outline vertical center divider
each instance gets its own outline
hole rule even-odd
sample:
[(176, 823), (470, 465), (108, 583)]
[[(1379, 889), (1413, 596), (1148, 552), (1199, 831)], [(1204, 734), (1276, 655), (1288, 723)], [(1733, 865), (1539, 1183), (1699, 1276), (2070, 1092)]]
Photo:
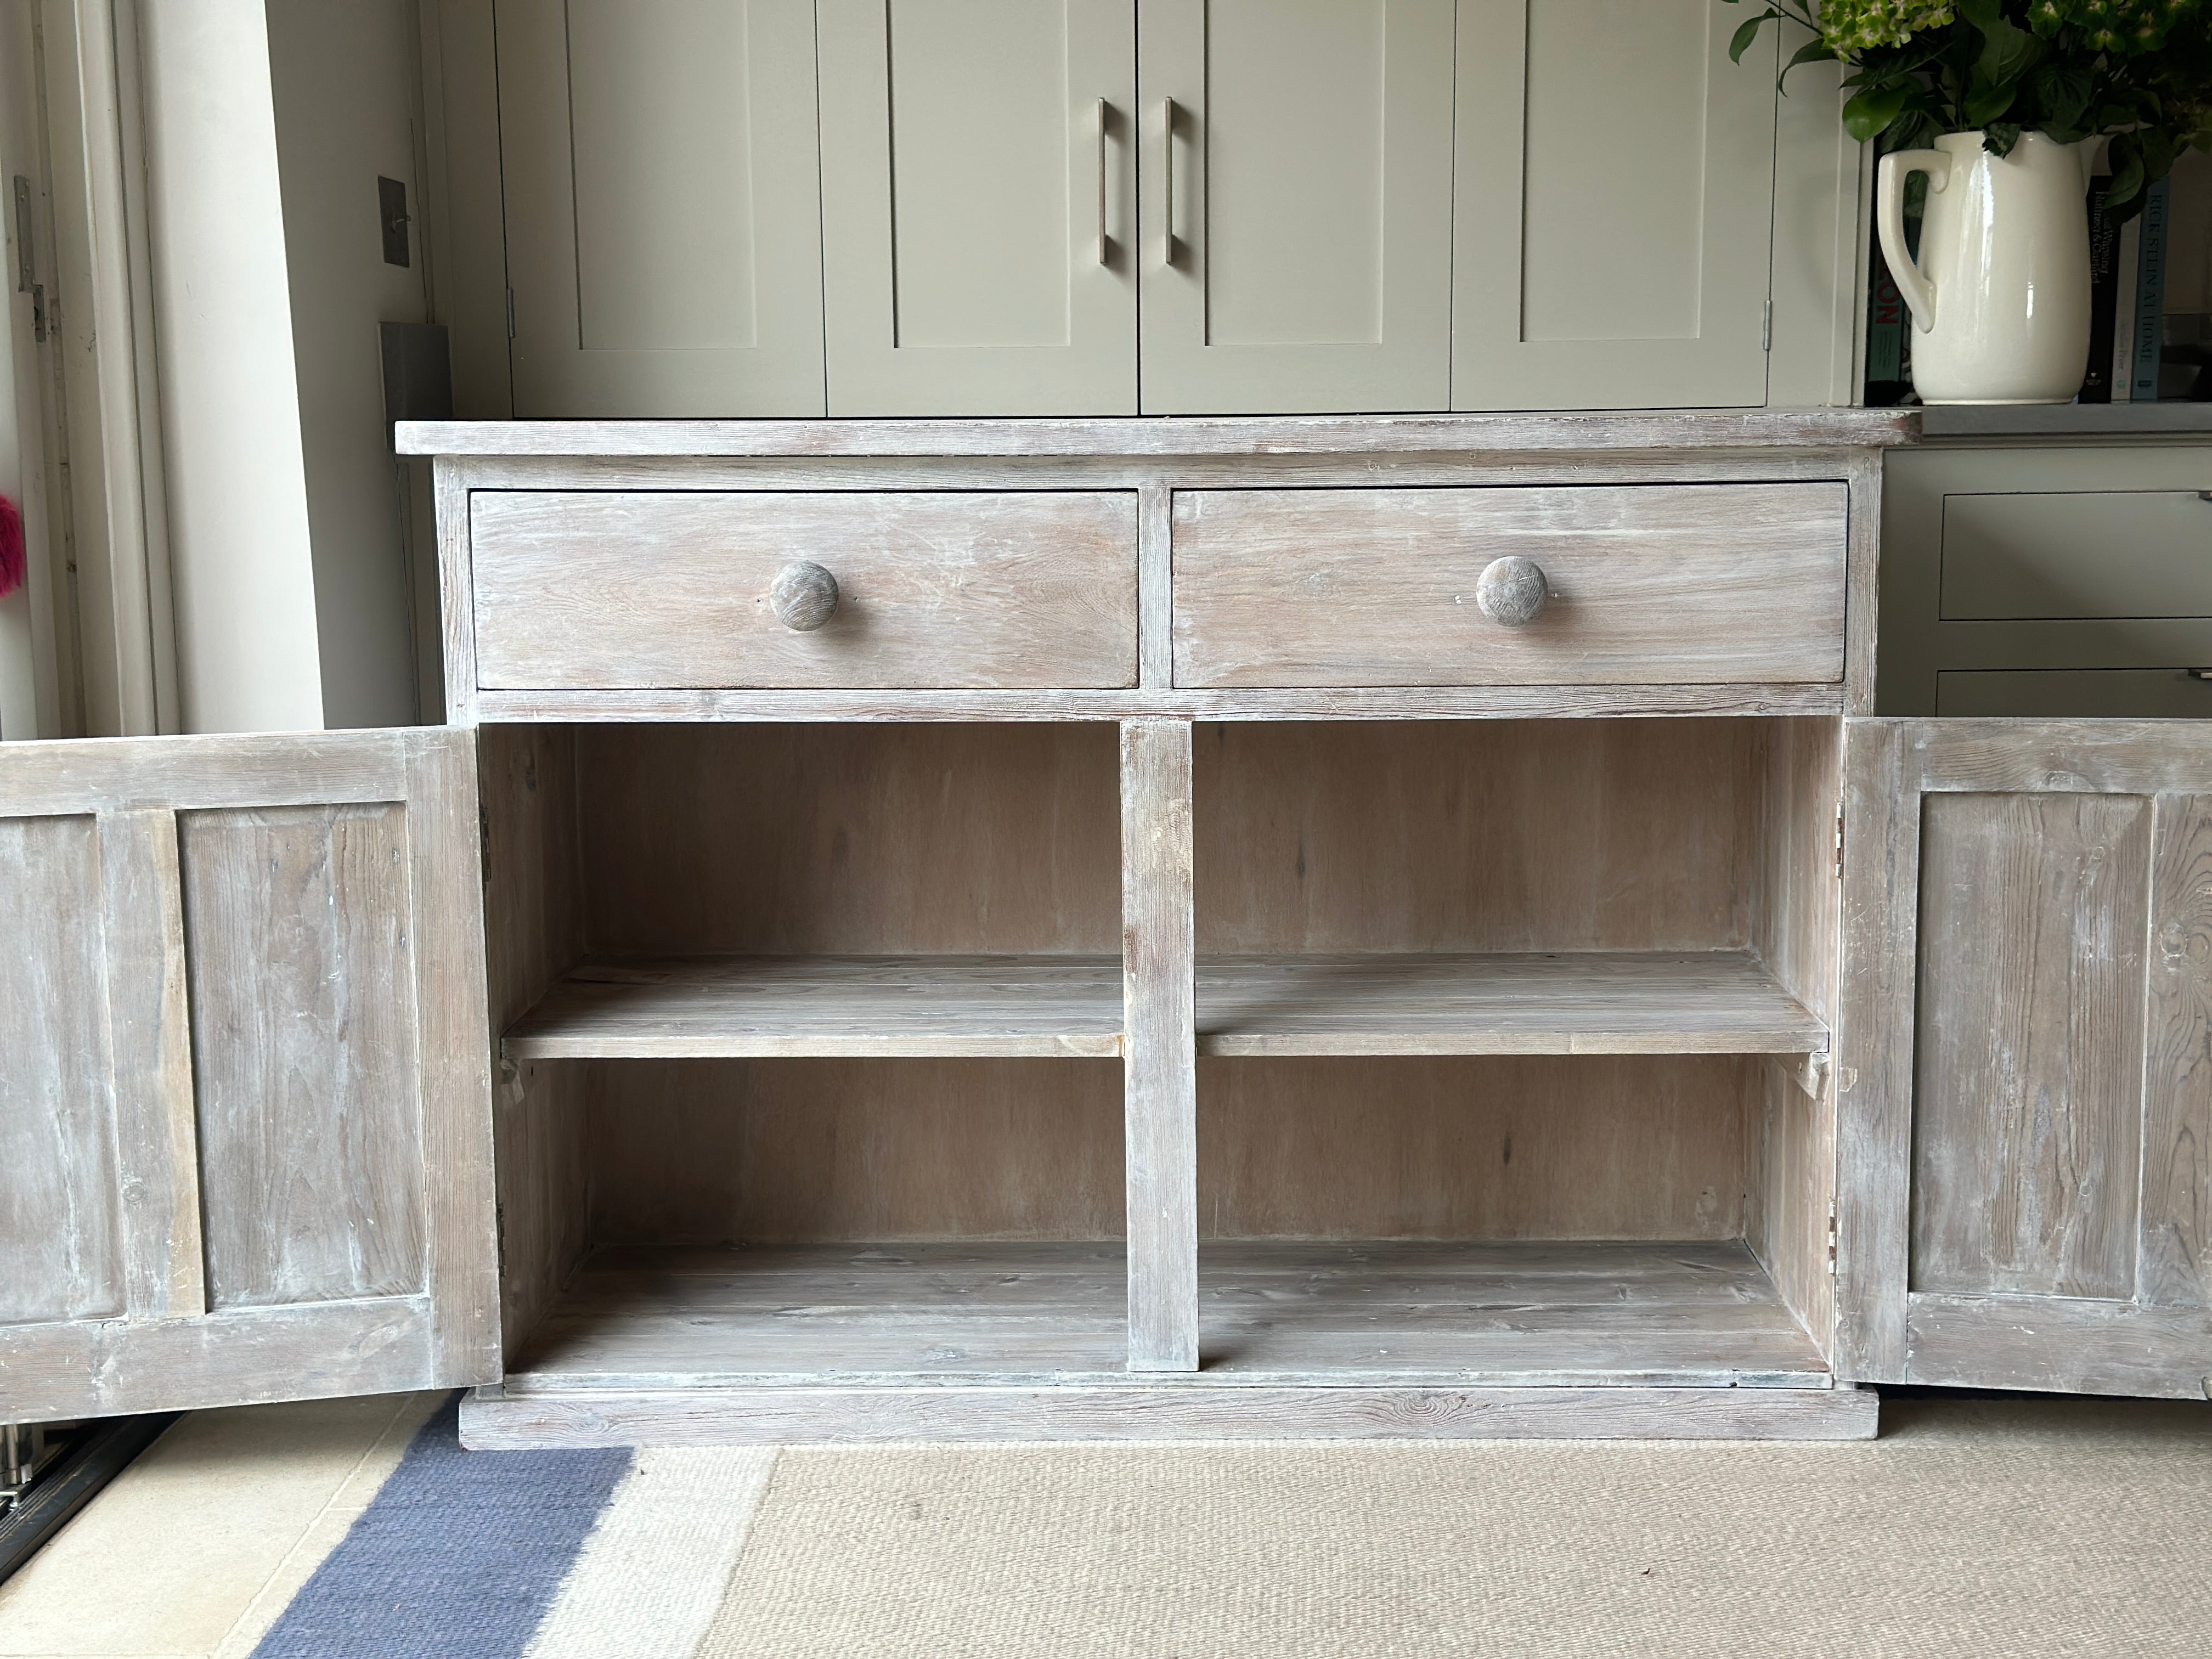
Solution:
[(1192, 725), (1184, 719), (1124, 720), (1120, 727), (1123, 936), (1125, 1109), (1128, 1308), (1127, 1365), (1132, 1371), (1193, 1371), (1198, 1368), (1197, 1187)]

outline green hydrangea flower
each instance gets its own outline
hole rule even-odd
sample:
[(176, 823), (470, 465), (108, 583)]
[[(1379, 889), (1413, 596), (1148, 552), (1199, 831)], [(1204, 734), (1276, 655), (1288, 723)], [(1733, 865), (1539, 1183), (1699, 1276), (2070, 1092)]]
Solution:
[[(1847, 60), (1867, 49), (1902, 45), (1918, 31), (1952, 23), (1954, 11), (1950, 3), (1932, 3), (1928, 0), (1823, 0), (1820, 9), (1820, 30), (1826, 45)], [(2064, 0), (2046, 0), (2046, 3), (2064, 3)]]
[(2162, 48), (2170, 28), (2199, 9), (2201, 0), (2033, 0), (2029, 15), (2036, 33), (2048, 36), (2068, 24), (2080, 29), (2082, 40), (2090, 50), (2120, 57), (2136, 56)]

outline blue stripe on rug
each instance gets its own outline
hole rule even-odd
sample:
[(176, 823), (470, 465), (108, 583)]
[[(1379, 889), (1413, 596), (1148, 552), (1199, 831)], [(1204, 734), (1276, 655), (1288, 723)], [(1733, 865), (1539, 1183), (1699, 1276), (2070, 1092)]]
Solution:
[(392, 1475), (257, 1647), (253, 1659), (520, 1659), (632, 1459), (628, 1449), (517, 1452), (464, 1452), (458, 1443), (456, 1395), (418, 1432)]

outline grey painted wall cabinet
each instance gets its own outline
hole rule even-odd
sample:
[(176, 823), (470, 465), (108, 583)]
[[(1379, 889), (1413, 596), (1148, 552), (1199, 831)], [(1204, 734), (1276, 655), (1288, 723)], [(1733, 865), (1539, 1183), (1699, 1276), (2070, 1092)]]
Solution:
[[(610, 0), (495, 0), (499, 153), (450, 159), (501, 185), (514, 320), (512, 411), (520, 416), (1222, 414), (1765, 404), (1771, 295), (1788, 360), (1809, 364), (1850, 327), (1856, 178), (1814, 71), (1778, 123), (1771, 36), (1740, 67), (1725, 58), (1735, 9), (1714, 0), (688, 0), (643, 9)], [(1796, 241), (1773, 245), (1777, 143), (1790, 145)], [(1836, 402), (1830, 375), (1808, 368), (1777, 392), (1780, 403)], [(492, 71), (462, 53), (448, 64), (448, 102)], [(460, 221), (464, 241), (497, 228)]]
[[(402, 428), (403, 447), (436, 453), (452, 731), (15, 745), (0, 754), (0, 915), (15, 975), (1, 1003), (0, 1414), (15, 1419), (473, 1382), (463, 1430), (471, 1445), (975, 1437), (1867, 1435), (1882, 1381), (2200, 1396), (2211, 1373), (2212, 752), (2197, 724), (1881, 719), (1869, 714), (1881, 449), (1912, 435), (1911, 414), (1830, 413), (1032, 422), (498, 423)], [(1546, 603), (1506, 624), (1465, 599), (1506, 556), (1547, 571)], [(778, 621), (779, 557), (826, 571), (835, 605)], [(1620, 527), (1730, 557), (1604, 556)], [(604, 579), (674, 559), (684, 582)], [(988, 549), (978, 582), (947, 551)], [(921, 552), (883, 560), (902, 524)]]

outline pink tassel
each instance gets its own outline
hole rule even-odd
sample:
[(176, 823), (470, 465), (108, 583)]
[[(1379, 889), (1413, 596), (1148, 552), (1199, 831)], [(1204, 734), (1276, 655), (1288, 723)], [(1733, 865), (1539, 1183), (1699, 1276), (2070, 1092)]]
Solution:
[(25, 546), (20, 514), (15, 503), (5, 496), (0, 496), (0, 598), (7, 598), (24, 584), (27, 571)]

